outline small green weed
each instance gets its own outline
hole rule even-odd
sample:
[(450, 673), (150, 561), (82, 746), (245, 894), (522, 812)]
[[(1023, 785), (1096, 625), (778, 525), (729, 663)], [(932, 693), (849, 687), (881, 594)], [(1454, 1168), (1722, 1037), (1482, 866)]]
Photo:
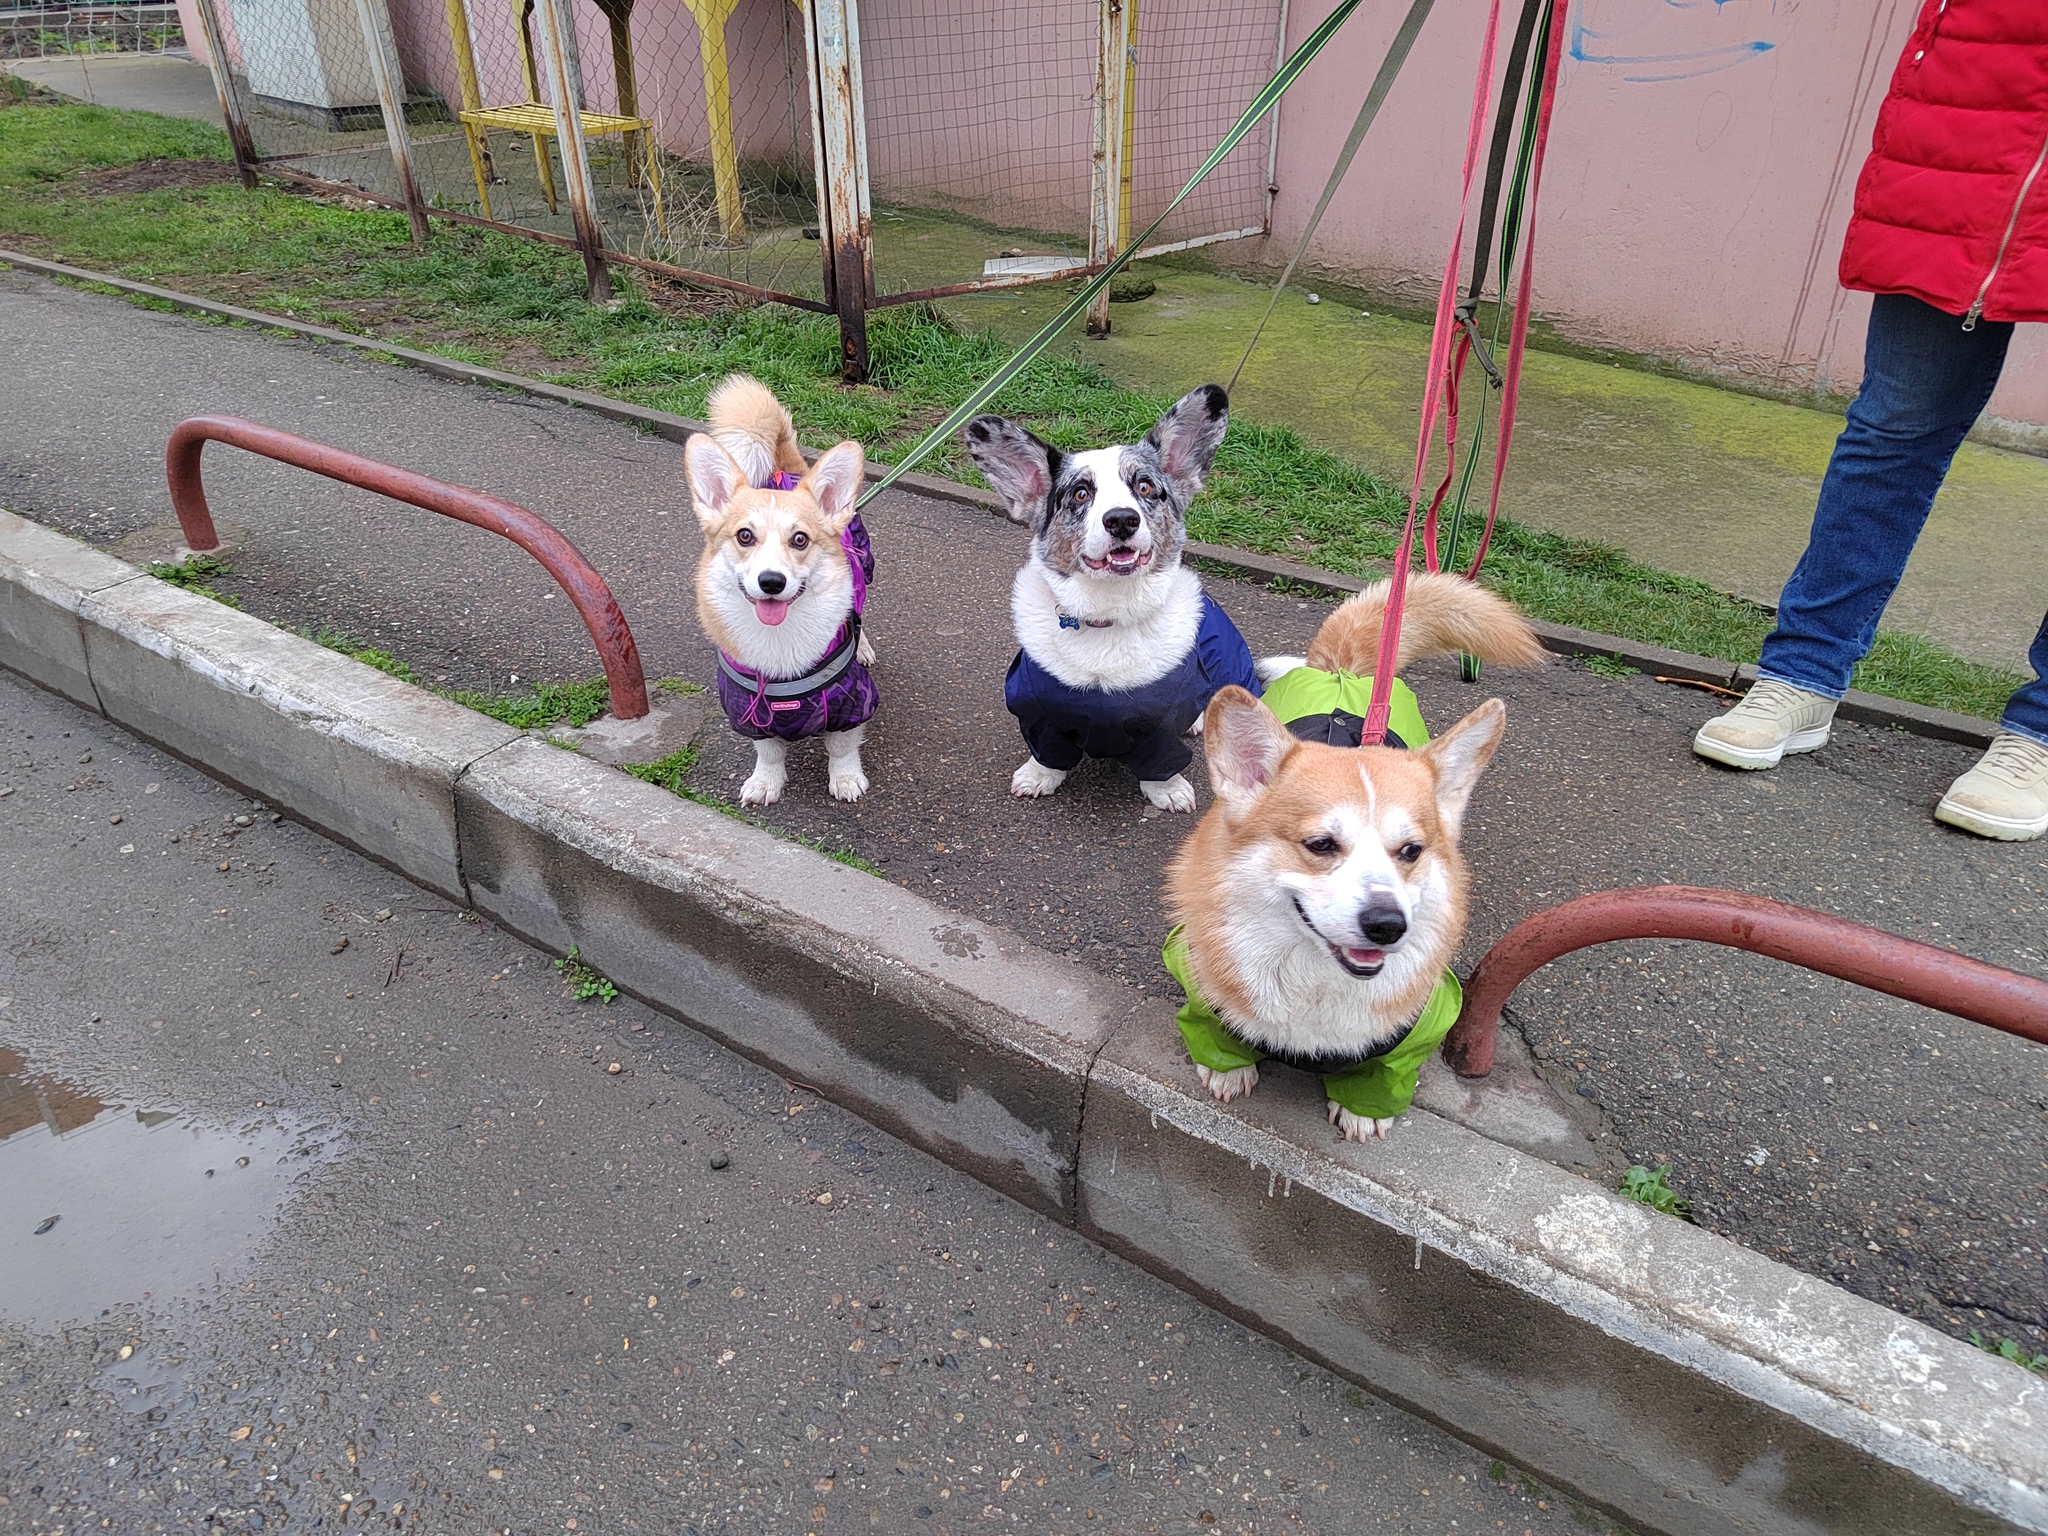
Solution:
[(427, 686), (425, 679), (409, 664), (385, 651), (378, 649), (358, 640), (344, 631), (324, 627), (308, 636), (316, 643), (405, 682), (420, 686)]
[(210, 585), (209, 581), (233, 575), (233, 566), (228, 562), (210, 554), (198, 553), (176, 564), (161, 562), (148, 564), (144, 568), (147, 574), (174, 586), (238, 610), (243, 606), (238, 598), (220, 592)]
[(676, 696), (685, 697), (703, 694), (706, 690), (703, 684), (681, 678), (660, 678), (652, 684), (658, 690)]
[(1968, 1340), (1979, 1349), (2014, 1363), (2032, 1372), (2048, 1374), (2048, 1353), (2031, 1353), (2017, 1341), (2003, 1337), (1995, 1342), (1976, 1329), (1971, 1329)]
[(587, 1001), (596, 998), (607, 1004), (616, 998), (618, 990), (610, 980), (580, 960), (578, 947), (572, 943), (564, 957), (556, 959), (553, 965), (562, 976), (572, 995), (578, 1001)]
[(637, 778), (665, 789), (680, 796), (685, 794), (685, 782), (699, 760), (699, 750), (692, 743), (654, 763), (623, 765), (626, 772)]
[(1600, 676), (1618, 679), (1639, 675), (1640, 669), (1628, 664), (1617, 655), (1587, 655), (1579, 658), (1586, 669)]
[(1653, 1171), (1643, 1165), (1631, 1166), (1624, 1175), (1619, 1189), (1622, 1194), (1663, 1214), (1689, 1219), (1689, 1206), (1671, 1187), (1668, 1181), (1671, 1171), (1670, 1164), (1663, 1164)]

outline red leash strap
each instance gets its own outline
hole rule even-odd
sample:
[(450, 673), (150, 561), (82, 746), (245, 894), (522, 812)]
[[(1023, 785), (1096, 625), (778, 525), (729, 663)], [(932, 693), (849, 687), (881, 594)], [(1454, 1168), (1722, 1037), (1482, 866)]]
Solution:
[[(1490, 92), (1492, 68), (1499, 27), (1499, 0), (1490, 0), (1462, 178), (1459, 218), (1438, 297), (1409, 508), (1393, 567), (1375, 667), (1374, 697), (1361, 733), (1361, 744), (1374, 746), (1385, 740), (1393, 691), (1378, 680), (1393, 678), (1418, 514), (1423, 520), (1425, 564), (1430, 572), (1441, 569), (1437, 542), (1438, 514), (1454, 477), (1460, 380), (1472, 338), (1454, 323), (1458, 270), (1473, 177)], [(1536, 130), (1522, 238), (1522, 262), (1502, 384), (1501, 420), (1486, 521), (1465, 579), (1476, 579), (1497, 523), (1503, 480), (1512, 442), (1532, 291), (1536, 217), (1541, 175), (1564, 44), (1564, 0), (1551, 24), (1540, 80)], [(1422, 492), (1439, 409), (1445, 414), (1447, 463), (1444, 477), (1424, 511)], [(1503, 100), (1500, 111), (1510, 111), (1513, 104)]]
[(1374, 674), (1373, 696), (1361, 734), (1361, 745), (1378, 745), (1384, 740), (1390, 717), (1400, 620), (1429, 455), (1452, 350), (1453, 320), (1461, 254), (1471, 190), (1491, 94), (1492, 74), (1500, 21), (1500, 0), (1490, 0), (1478, 69), (1462, 175), (1459, 215), (1439, 291), (1421, 414), (1421, 425), (1408, 510), (1395, 559)]

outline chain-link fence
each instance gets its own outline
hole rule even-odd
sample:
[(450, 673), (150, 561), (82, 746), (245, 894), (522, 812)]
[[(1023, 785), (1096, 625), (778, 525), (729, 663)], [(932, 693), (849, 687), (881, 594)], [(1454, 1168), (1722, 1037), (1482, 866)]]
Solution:
[(0, 5), (0, 59), (28, 59), (50, 57), (79, 57), (116, 53), (160, 53), (181, 49), (185, 43), (176, 4), (76, 5), (26, 3)]
[[(851, 327), (867, 307), (937, 290), (1058, 280), (1121, 247), (1181, 186), (1273, 68), (1285, 15), (1280, 0), (860, 0), (189, 0), (219, 38), (246, 125), (248, 153), (265, 169), (411, 206), (584, 246), (598, 287), (604, 259), (706, 275), (747, 294), (820, 307), (826, 296)], [(1257, 130), (1180, 210), (1160, 244), (1177, 247), (1257, 233), (1267, 225), (1272, 122)], [(872, 243), (872, 281), (827, 279), (826, 267), (858, 274), (868, 258), (821, 260), (820, 234)]]

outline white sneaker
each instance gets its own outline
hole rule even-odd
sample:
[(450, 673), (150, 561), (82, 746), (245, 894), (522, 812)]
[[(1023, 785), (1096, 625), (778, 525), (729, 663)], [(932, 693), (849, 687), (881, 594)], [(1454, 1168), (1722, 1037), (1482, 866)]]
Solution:
[(1759, 679), (1740, 702), (1699, 729), (1692, 745), (1696, 754), (1736, 768), (1752, 770), (1774, 768), (1784, 755), (1811, 752), (1827, 744), (1837, 700), (1772, 679)]
[(1991, 839), (2020, 841), (2038, 838), (2048, 831), (2048, 747), (2009, 732), (1999, 732), (1982, 759), (1953, 783), (1934, 811), (1935, 819)]

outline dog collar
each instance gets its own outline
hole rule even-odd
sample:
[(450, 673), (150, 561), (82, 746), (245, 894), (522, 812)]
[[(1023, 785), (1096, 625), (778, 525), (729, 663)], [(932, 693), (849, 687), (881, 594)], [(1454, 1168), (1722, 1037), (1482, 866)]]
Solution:
[(1083, 628), (1100, 629), (1111, 627), (1115, 624), (1114, 620), (1082, 619), (1063, 610), (1058, 610), (1058, 627), (1063, 630), (1070, 629), (1078, 631)]

